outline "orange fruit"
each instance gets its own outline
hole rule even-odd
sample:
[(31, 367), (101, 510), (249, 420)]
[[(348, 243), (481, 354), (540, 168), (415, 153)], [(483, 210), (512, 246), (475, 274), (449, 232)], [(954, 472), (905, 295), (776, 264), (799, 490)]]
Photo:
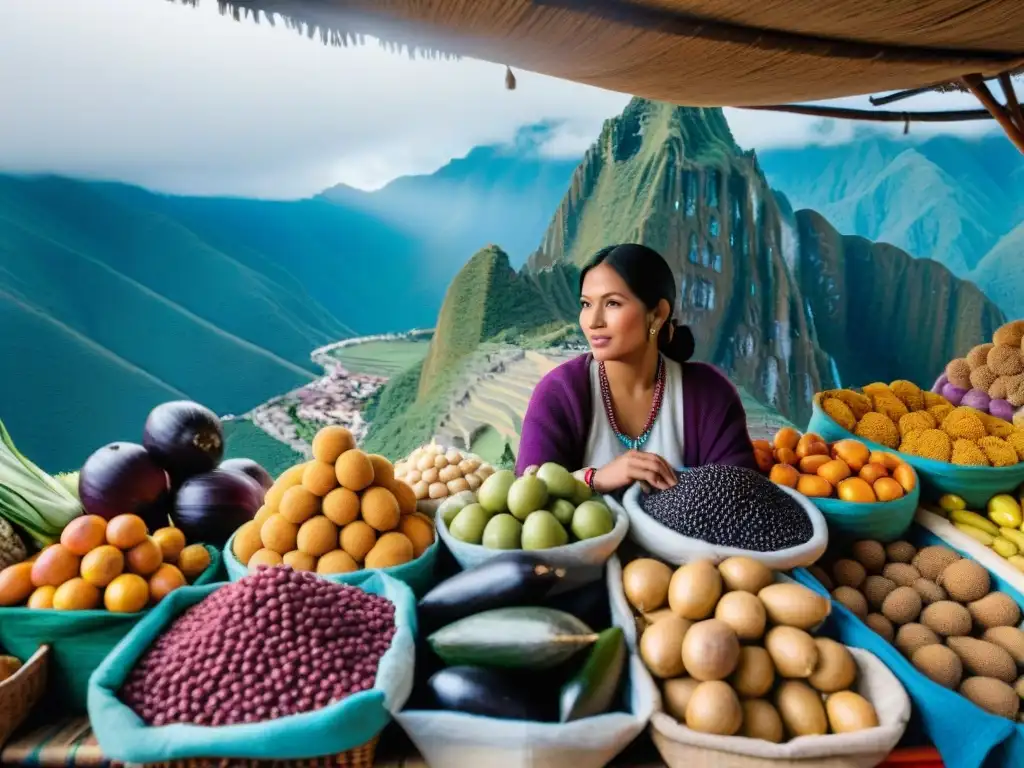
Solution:
[(61, 534), (60, 541), (71, 553), (80, 556), (84, 556), (90, 551), (104, 544), (106, 540), (106, 531), (107, 523), (105, 519), (96, 515), (84, 515), (73, 519), (66, 525)]
[(798, 462), (798, 458), (794, 450), (789, 448), (776, 448), (775, 457), (778, 463), (782, 464), (793, 465), (795, 466)]
[(762, 450), (766, 451), (770, 453), (774, 450), (769, 440), (761, 439), (756, 439), (751, 441), (752, 445), (755, 450)]
[(111, 545), (103, 545), (90, 552), (82, 559), (80, 573), (83, 579), (96, 587), (103, 588), (124, 571), (125, 561), (124, 555), (121, 550)]
[(873, 489), (864, 479), (857, 477), (849, 477), (838, 484), (837, 490), (837, 494), (839, 498), (845, 501), (859, 503), (868, 503), (878, 501)]
[(754, 454), (758, 467), (761, 472), (769, 472), (774, 464), (774, 458), (771, 452), (758, 448), (754, 448)]
[(96, 608), (100, 602), (100, 589), (77, 576), (57, 587), (52, 598), (52, 605), (54, 610), (88, 610)]
[(181, 571), (175, 565), (164, 563), (159, 566), (149, 579), (149, 586), (150, 594), (154, 603), (158, 603), (171, 592), (179, 588), (187, 585), (187, 581)]
[(164, 527), (154, 532), (152, 537), (160, 547), (162, 554), (163, 562), (170, 563), (174, 563), (186, 545), (186, 539), (184, 534), (180, 529), (173, 527)]
[(816, 497), (825, 498), (831, 496), (833, 491), (832, 485), (824, 478), (813, 474), (801, 474), (798, 479), (796, 490), (800, 493), (808, 497)]
[(106, 537), (108, 543), (122, 550), (127, 550), (141, 543), (146, 539), (148, 531), (144, 522), (141, 518), (133, 514), (124, 514), (113, 517), (107, 524)]
[(832, 460), (828, 455), (813, 454), (804, 457), (800, 461), (799, 468), (802, 473), (809, 474), (816, 474), (818, 469)]
[(185, 547), (179, 556), (177, 565), (179, 569), (190, 583), (200, 576), (211, 565), (211, 557), (205, 546), (201, 544), (195, 544)]
[(12, 606), (21, 604), (33, 593), (34, 585), (31, 578), (33, 566), (32, 562), (24, 562), (9, 566), (0, 572), (0, 606)]
[(104, 593), (104, 605), (108, 611), (119, 613), (133, 613), (143, 610), (146, 606), (150, 598), (148, 582), (139, 575), (127, 573), (116, 577), (107, 587)]
[(904, 490), (898, 481), (890, 477), (882, 477), (875, 481), (873, 488), (878, 500), (882, 502), (891, 501), (901, 498), (904, 494)]
[(852, 473), (850, 466), (845, 463), (842, 459), (832, 459), (818, 468), (816, 474), (825, 479), (834, 486), (838, 486), (843, 481), (850, 477)]
[(865, 480), (873, 486), (878, 479), (888, 477), (889, 473), (882, 464), (868, 463), (858, 472), (858, 476)]
[(880, 464), (886, 468), (889, 472), (893, 472), (901, 462), (900, 458), (893, 454), (881, 451), (872, 451), (869, 457), (869, 463), (875, 463)]
[(30, 596), (27, 603), (27, 607), (33, 609), (53, 609), (53, 598), (57, 588), (49, 585), (35, 589)]
[(858, 441), (850, 439), (837, 441), (832, 447), (832, 454), (835, 458), (842, 459), (849, 467), (854, 472), (858, 472), (869, 462), (871, 453), (866, 445)]
[(795, 429), (788, 427), (782, 427), (776, 434), (773, 440), (773, 445), (776, 450), (787, 449), (795, 451), (801, 436)]
[(151, 537), (147, 536), (143, 541), (126, 552), (125, 560), (128, 571), (143, 576), (148, 576), (154, 573), (163, 562), (161, 546)]
[(799, 478), (799, 473), (796, 468), (788, 464), (777, 464), (770, 470), (769, 479), (776, 484), (792, 488), (796, 488)]
[(31, 574), (32, 584), (36, 587), (47, 585), (58, 586), (79, 575), (80, 558), (69, 550), (62, 544), (58, 543), (50, 546), (43, 550), (31, 567)]
[(892, 476), (901, 486), (906, 494), (913, 491), (916, 485), (916, 477), (912, 467), (904, 462), (900, 462), (892, 469)]

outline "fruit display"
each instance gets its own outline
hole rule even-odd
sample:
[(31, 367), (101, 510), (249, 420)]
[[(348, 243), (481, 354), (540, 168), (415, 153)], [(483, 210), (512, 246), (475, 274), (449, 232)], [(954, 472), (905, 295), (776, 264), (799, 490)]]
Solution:
[(348, 585), (335, 584), (286, 567), (270, 567), (216, 590), (171, 623), (132, 668), (118, 696), (146, 723), (155, 726), (177, 723), (216, 726), (261, 722), (314, 711), (374, 687), (380, 660), (390, 647), (396, 631), (394, 604), (388, 599)]
[(413, 488), (417, 502), (430, 502), (437, 503), (460, 492), (477, 490), (495, 471), (493, 467), (476, 456), (432, 442), (414, 450), (409, 456), (395, 463), (394, 470), (395, 478), (404, 481)]
[(176, 527), (165, 527), (150, 533), (144, 521), (138, 515), (124, 514), (108, 520), (96, 515), (85, 515), (75, 518), (64, 528), (59, 542), (49, 546), (29, 560), (8, 567), (0, 572), (0, 605), (68, 611), (104, 608), (112, 613), (135, 613), (159, 602), (171, 592), (194, 581), (211, 565), (210, 552), (201, 544), (188, 545), (184, 533)]
[(805, 510), (796, 500), (754, 470), (726, 465), (704, 465), (681, 473), (677, 484), (665, 490), (642, 495), (639, 505), (647, 515), (676, 533), (717, 545), (728, 546), (759, 552), (774, 552), (804, 544), (813, 536), (813, 525)]
[(1024, 511), (1018, 491), (1018, 496), (1007, 494), (998, 494), (990, 498), (983, 513), (969, 510), (965, 499), (953, 494), (946, 494), (939, 498), (936, 511), (942, 513), (958, 529), (992, 550), (1018, 570), (1024, 572)]
[[(0, 539), (7, 544), (0, 547), (9, 560), (20, 554), (26, 541), (41, 547), (46, 546), (58, 540), (65, 525), (83, 512), (82, 504), (64, 483), (47, 474), (17, 450), (4, 424), (0, 420), (0, 518), (14, 528), (11, 537), (0, 533)], [(20, 534), (24, 534), (25, 540), (19, 548)]]
[(552, 462), (525, 473), (518, 479), (511, 470), (500, 470), (489, 476), (476, 491), (476, 500), (442, 505), (438, 511), (450, 535), (457, 541), (496, 550), (543, 550), (610, 534), (616, 525), (614, 515), (604, 503), (593, 498), (589, 487), (563, 467)]
[(895, 647), (923, 674), (943, 687), (955, 690), (983, 709), (993, 714), (1016, 720), (1020, 709), (1020, 694), (1024, 694), (1024, 632), (1020, 628), (1022, 609), (1012, 597), (994, 589), (987, 569), (942, 544), (918, 548), (903, 540), (887, 544), (866, 540), (854, 542), (843, 556), (834, 558), (829, 566), (810, 569), (834, 598)]
[(826, 391), (819, 394), (821, 407), (838, 425), (862, 438), (909, 455), (961, 466), (1002, 467), (1017, 465), (1024, 457), (1024, 432), (1005, 420), (965, 405), (955, 406), (938, 394), (922, 391), (910, 382), (896, 381), (889, 385), (882, 383), (868, 384), (861, 394), (848, 389)]
[(87, 513), (108, 519), (128, 513), (140, 516), (151, 529), (162, 528), (170, 520), (191, 540), (222, 546), (236, 528), (253, 517), (263, 501), (267, 473), (257, 463), (247, 459), (233, 459), (222, 462), (224, 442), (222, 423), (212, 411), (193, 401), (172, 401), (156, 406), (146, 418), (141, 443), (117, 442), (101, 447), (90, 455), (77, 474), (78, 496)]
[(432, 518), (416, 511), (416, 498), (410, 486), (394, 477), (392, 464), (382, 456), (365, 454), (356, 447), (352, 433), (340, 426), (323, 427), (312, 442), (313, 459), (285, 470), (266, 493), (264, 503), (254, 518), (239, 527), (232, 541), (232, 554), (252, 572), (262, 565), (287, 565), (298, 571), (334, 574), (398, 566), (418, 558), (435, 542), (435, 532)]
[(917, 484), (914, 470), (896, 454), (870, 450), (864, 443), (849, 438), (828, 444), (816, 433), (801, 434), (792, 428), (779, 429), (771, 442), (757, 439), (753, 443), (759, 466), (772, 482), (792, 488), (806, 496), (814, 498), (836, 498), (848, 502), (865, 503), (894, 501), (912, 492)]
[[(543, 553), (508, 552), (445, 580), (422, 598), (418, 606), (419, 621), (428, 633), (427, 645), (442, 664), (426, 681), (420, 696), (423, 708), (453, 711), (493, 718), (564, 723), (612, 711), (625, 676), (627, 649), (622, 628), (610, 626), (607, 595), (603, 582), (554, 595), (567, 577), (566, 571), (545, 562)], [(596, 589), (603, 599), (603, 611), (586, 607)]]
[(942, 395), (952, 404), (968, 406), (1002, 419), (1024, 427), (1024, 416), (1017, 415), (1024, 404), (1024, 350), (1021, 343), (1024, 338), (1024, 319), (1005, 324), (995, 331), (991, 342), (974, 346), (964, 357), (951, 360), (931, 390)]
[(623, 591), (636, 616), (641, 660), (661, 685), (665, 712), (693, 731), (720, 736), (738, 736), (778, 743), (802, 736), (848, 733), (877, 726), (880, 721), (872, 703), (854, 690), (860, 670), (847, 647), (829, 638), (814, 636), (814, 630), (831, 612), (830, 600), (801, 585), (776, 579), (776, 573), (751, 557), (730, 557), (715, 566), (710, 560), (697, 560), (674, 569), (658, 560), (643, 557), (629, 562), (622, 571)]

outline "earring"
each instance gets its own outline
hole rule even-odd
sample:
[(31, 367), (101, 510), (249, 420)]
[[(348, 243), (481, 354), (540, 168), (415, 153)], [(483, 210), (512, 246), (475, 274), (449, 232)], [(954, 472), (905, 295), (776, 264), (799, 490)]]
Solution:
[(656, 327), (652, 327), (650, 330), (650, 335), (654, 336), (657, 332), (657, 328)]

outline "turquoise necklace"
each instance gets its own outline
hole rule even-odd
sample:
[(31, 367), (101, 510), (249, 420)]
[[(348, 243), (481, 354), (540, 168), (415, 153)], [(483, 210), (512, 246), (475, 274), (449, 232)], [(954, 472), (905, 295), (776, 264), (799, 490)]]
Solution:
[(607, 418), (612, 429), (617, 438), (627, 450), (639, 450), (648, 440), (658, 417), (663, 400), (666, 376), (663, 358), (659, 355), (654, 394), (650, 413), (644, 428), (636, 438), (632, 438), (622, 432), (619, 427), (613, 409), (609, 382), (603, 362), (599, 363), (599, 381), (602, 398)]

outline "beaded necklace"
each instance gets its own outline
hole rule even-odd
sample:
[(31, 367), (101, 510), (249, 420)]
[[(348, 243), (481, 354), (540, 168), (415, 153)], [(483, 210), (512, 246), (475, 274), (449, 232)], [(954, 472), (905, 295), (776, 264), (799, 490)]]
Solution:
[(604, 363), (600, 362), (598, 367), (600, 388), (604, 406), (609, 423), (618, 440), (629, 450), (638, 450), (646, 443), (649, 438), (659, 414), (663, 399), (666, 377), (665, 367), (663, 359), (659, 356), (654, 393), (650, 414), (642, 432), (635, 438), (631, 438), (623, 433), (620, 429), (613, 409), (609, 384)]

